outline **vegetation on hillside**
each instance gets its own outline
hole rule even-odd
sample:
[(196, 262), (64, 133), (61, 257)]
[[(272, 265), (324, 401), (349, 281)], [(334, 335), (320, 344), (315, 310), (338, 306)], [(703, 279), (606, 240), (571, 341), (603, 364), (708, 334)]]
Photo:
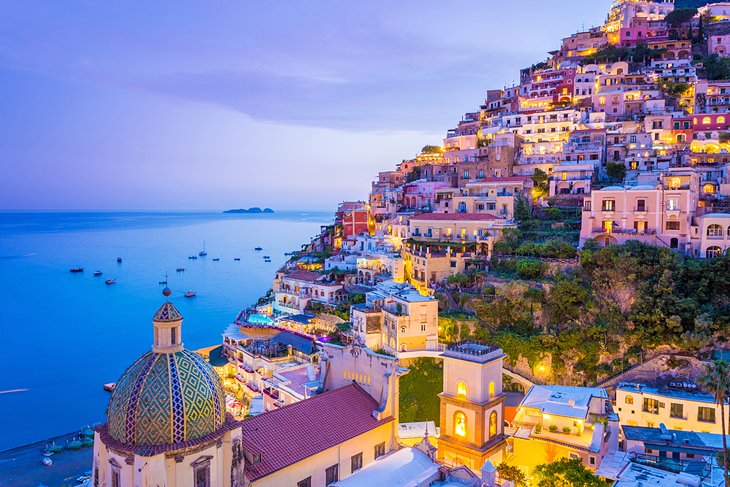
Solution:
[(419, 358), (408, 364), (403, 364), (409, 369), (409, 373), (399, 379), (400, 390), (399, 395), (399, 402), (400, 422), (411, 422), (432, 420), (439, 426), (440, 410), (440, 400), (438, 395), (443, 391), (443, 365), (441, 360), (435, 360), (427, 358)]

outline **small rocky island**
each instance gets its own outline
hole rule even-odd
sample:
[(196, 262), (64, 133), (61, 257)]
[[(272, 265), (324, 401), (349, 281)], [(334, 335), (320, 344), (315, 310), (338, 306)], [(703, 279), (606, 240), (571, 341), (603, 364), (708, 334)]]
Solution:
[(252, 214), (271, 213), (275, 213), (271, 208), (266, 208), (262, 209), (258, 207), (250, 207), (252, 208), (244, 209), (245, 208), (225, 210), (223, 213), (241, 213)]

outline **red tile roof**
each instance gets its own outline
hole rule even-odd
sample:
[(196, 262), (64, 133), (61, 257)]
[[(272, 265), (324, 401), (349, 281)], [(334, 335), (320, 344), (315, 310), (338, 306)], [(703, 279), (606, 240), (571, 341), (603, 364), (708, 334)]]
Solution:
[(283, 275), (287, 278), (293, 279), (310, 282), (313, 282), (323, 277), (323, 275), (315, 272), (300, 269), (298, 270), (294, 270), (286, 273)]
[(254, 464), (246, 463), (244, 470), (248, 479), (253, 481), (301, 461), (313, 455), (393, 421), (393, 417), (376, 420), (371, 413), (379, 407), (378, 402), (357, 384), (351, 384), (260, 415), (243, 421), (243, 447), (248, 459), (252, 455), (260, 455), (260, 461)]
[(521, 182), (525, 182), (531, 178), (528, 176), (511, 176), (507, 177), (497, 177), (485, 178), (477, 182), (484, 183), (498, 183)]
[(486, 213), (424, 213), (411, 217), (411, 221), (490, 221), (499, 219), (497, 216)]

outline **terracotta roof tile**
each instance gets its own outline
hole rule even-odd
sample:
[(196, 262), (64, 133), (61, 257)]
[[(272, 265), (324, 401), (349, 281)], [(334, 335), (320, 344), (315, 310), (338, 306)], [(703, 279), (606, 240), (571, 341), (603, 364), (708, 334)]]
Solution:
[(293, 279), (310, 282), (313, 282), (323, 277), (323, 275), (315, 272), (300, 269), (298, 270), (294, 270), (290, 272), (285, 273), (284, 277), (288, 278)]
[(379, 406), (376, 400), (356, 384), (351, 384), (249, 419), (244, 420), (243, 425), (244, 451), (249, 455), (260, 455), (260, 461), (254, 464), (246, 463), (245, 468), (246, 475), (250, 481), (256, 480), (369, 431), (394, 420), (392, 416), (378, 421), (372, 414)]

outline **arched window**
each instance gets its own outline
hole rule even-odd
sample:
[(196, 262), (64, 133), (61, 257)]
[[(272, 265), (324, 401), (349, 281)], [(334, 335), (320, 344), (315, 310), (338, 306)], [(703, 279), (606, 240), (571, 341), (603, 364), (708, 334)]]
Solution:
[(406, 328), (407, 327), (403, 326), (401, 328), (401, 333), (404, 334), (406, 333)]
[(460, 202), (457, 210), (460, 213), (466, 213), (466, 203), (464, 202)]
[(710, 183), (706, 183), (703, 188), (703, 192), (706, 194), (714, 194), (716, 191), (715, 185)]
[(711, 123), (711, 118), (709, 117), (703, 117), (702, 122), (703, 125), (710, 125)]
[(706, 250), (706, 257), (709, 258), (716, 258), (722, 255), (722, 251), (720, 247), (714, 246), (710, 247)]
[(722, 238), (724, 235), (723, 229), (720, 225), (716, 224), (712, 224), (707, 227), (707, 236), (713, 238), (711, 237), (718, 238)]
[(467, 395), (467, 387), (465, 383), (463, 382), (458, 382), (457, 387), (457, 397), (461, 399), (466, 399)]
[(628, 394), (625, 398), (625, 403), (628, 404), (632, 404), (634, 403), (633, 396), (629, 395)]
[(494, 382), (490, 382), (489, 385), (489, 397), (492, 398), (495, 396), (495, 384)]
[(466, 417), (464, 413), (460, 412), (456, 412), (454, 416), (454, 432), (455, 436), (462, 437), (466, 437)]
[(726, 120), (724, 116), (719, 116), (717, 119), (717, 123), (720, 124), (724, 124)]
[(492, 411), (489, 418), (489, 435), (490, 439), (497, 435), (497, 413), (494, 411)]

